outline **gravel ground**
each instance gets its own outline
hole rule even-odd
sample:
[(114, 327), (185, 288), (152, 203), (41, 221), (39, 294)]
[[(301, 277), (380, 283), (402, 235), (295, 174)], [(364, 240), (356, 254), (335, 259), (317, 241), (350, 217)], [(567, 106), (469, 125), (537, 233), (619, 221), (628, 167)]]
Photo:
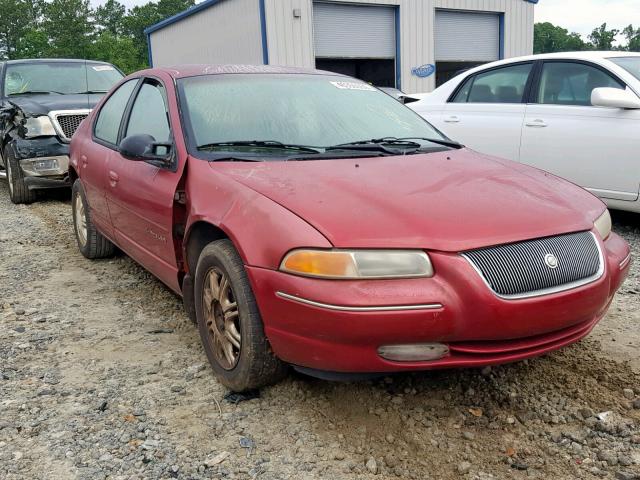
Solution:
[[(0, 183), (0, 374), (0, 478), (7, 479), (275, 479), (509, 479), (532, 478), (547, 479), (640, 478), (640, 343), (639, 338), (640, 268), (637, 262), (608, 315), (589, 338), (560, 352), (518, 364), (486, 369), (400, 375), (363, 383), (329, 383), (293, 374), (281, 384), (261, 391), (259, 397), (235, 404), (224, 398), (227, 392), (212, 376), (195, 329), (184, 313), (180, 300), (124, 255), (98, 262), (87, 261), (77, 251), (72, 234), (70, 207), (67, 196), (47, 194), (42, 202), (27, 207), (9, 203), (5, 182)], [(640, 215), (615, 215), (615, 228), (631, 242), (636, 255), (640, 252)]]

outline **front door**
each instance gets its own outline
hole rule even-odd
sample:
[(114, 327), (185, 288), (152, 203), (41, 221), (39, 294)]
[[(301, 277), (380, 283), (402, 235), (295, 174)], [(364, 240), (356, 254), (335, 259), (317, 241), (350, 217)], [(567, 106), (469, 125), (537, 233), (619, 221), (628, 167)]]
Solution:
[(524, 102), (526, 98), (528, 82), (532, 69), (532, 63), (521, 63), (479, 72), (466, 79), (455, 95), (446, 105), (438, 126), (449, 137), (462, 143), (468, 147), (484, 153), (516, 161), (518, 160), (522, 125), (526, 107)]
[(521, 162), (546, 170), (586, 188), (604, 199), (636, 201), (640, 184), (638, 164), (640, 145), (638, 134), (640, 130), (640, 111), (591, 106), (591, 94), (593, 89), (601, 87), (625, 88), (624, 83), (599, 66), (582, 62), (558, 61), (547, 61), (543, 65), (534, 96), (534, 103), (527, 106), (523, 130), (520, 156)]
[[(158, 167), (147, 162), (128, 159), (119, 154), (112, 156), (107, 167), (107, 200), (117, 242), (129, 255), (143, 265), (173, 289), (179, 292), (176, 257), (173, 233), (173, 218), (174, 198), (184, 164), (185, 158), (178, 158), (178, 152), (174, 149), (178, 167), (175, 172), (171, 169)], [(130, 112), (122, 127), (122, 138), (137, 134), (149, 134), (158, 142), (172, 142), (173, 138), (167, 97), (169, 93), (160, 80), (148, 78), (140, 84), (130, 108)]]

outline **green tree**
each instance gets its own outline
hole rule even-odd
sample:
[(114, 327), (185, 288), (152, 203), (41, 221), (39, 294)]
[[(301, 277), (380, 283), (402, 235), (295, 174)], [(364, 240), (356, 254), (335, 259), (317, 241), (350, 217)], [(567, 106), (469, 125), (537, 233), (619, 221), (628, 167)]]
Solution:
[(633, 25), (630, 25), (624, 28), (622, 32), (627, 41), (626, 50), (634, 52), (640, 52), (640, 29), (635, 29)]
[(121, 34), (123, 30), (123, 21), (126, 14), (126, 7), (116, 0), (108, 0), (104, 4), (97, 7), (95, 11), (95, 23), (100, 29), (108, 32), (114, 36), (117, 36)]
[(105, 61), (114, 64), (127, 74), (147, 67), (146, 59), (142, 62), (135, 53), (136, 49), (133, 39), (125, 36), (116, 36), (108, 31), (103, 31), (96, 37), (89, 50), (88, 58), (96, 60)]
[(94, 35), (94, 26), (92, 21), (93, 13), (88, 0), (52, 0), (43, 4), (43, 17), (42, 27), (49, 40), (50, 45), (48, 55), (54, 57), (86, 58)]
[(40, 3), (37, 1), (21, 0), (0, 0), (0, 58), (11, 59), (20, 57), (20, 45), (33, 29), (37, 27), (40, 9)]
[(599, 50), (614, 50), (613, 44), (616, 38), (620, 31), (616, 29), (607, 30), (607, 23), (603, 23), (601, 26), (593, 30), (593, 32), (589, 35), (589, 39), (594, 49)]
[(586, 50), (590, 47), (581, 37), (578, 33), (569, 33), (567, 29), (554, 25), (548, 21), (543, 23), (536, 23), (534, 26), (534, 53), (538, 54), (543, 53), (549, 53), (567, 51), (579, 51)]

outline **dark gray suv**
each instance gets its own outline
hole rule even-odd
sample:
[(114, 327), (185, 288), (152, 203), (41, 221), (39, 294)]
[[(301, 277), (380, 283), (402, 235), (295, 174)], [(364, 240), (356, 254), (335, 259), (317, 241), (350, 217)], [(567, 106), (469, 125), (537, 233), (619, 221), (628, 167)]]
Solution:
[(8, 181), (11, 200), (15, 203), (29, 203), (35, 200), (35, 189), (68, 187), (68, 160), (69, 142), (80, 123), (108, 90), (124, 76), (114, 65), (102, 62), (65, 59), (31, 59), (0, 62), (0, 168), (0, 177), (5, 177)]

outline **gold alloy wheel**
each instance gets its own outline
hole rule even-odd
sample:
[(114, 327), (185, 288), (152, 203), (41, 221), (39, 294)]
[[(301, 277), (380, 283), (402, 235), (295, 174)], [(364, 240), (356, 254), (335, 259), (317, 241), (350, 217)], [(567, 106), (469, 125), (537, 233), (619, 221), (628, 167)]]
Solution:
[(207, 272), (204, 279), (202, 298), (203, 312), (208, 332), (208, 341), (219, 365), (226, 370), (231, 370), (237, 365), (240, 355), (241, 339), (238, 307), (227, 275), (214, 267)]
[(79, 194), (75, 196), (74, 204), (75, 216), (75, 226), (78, 237), (79, 242), (82, 247), (86, 246), (87, 240), (87, 224), (86, 220), (84, 204), (80, 195)]

